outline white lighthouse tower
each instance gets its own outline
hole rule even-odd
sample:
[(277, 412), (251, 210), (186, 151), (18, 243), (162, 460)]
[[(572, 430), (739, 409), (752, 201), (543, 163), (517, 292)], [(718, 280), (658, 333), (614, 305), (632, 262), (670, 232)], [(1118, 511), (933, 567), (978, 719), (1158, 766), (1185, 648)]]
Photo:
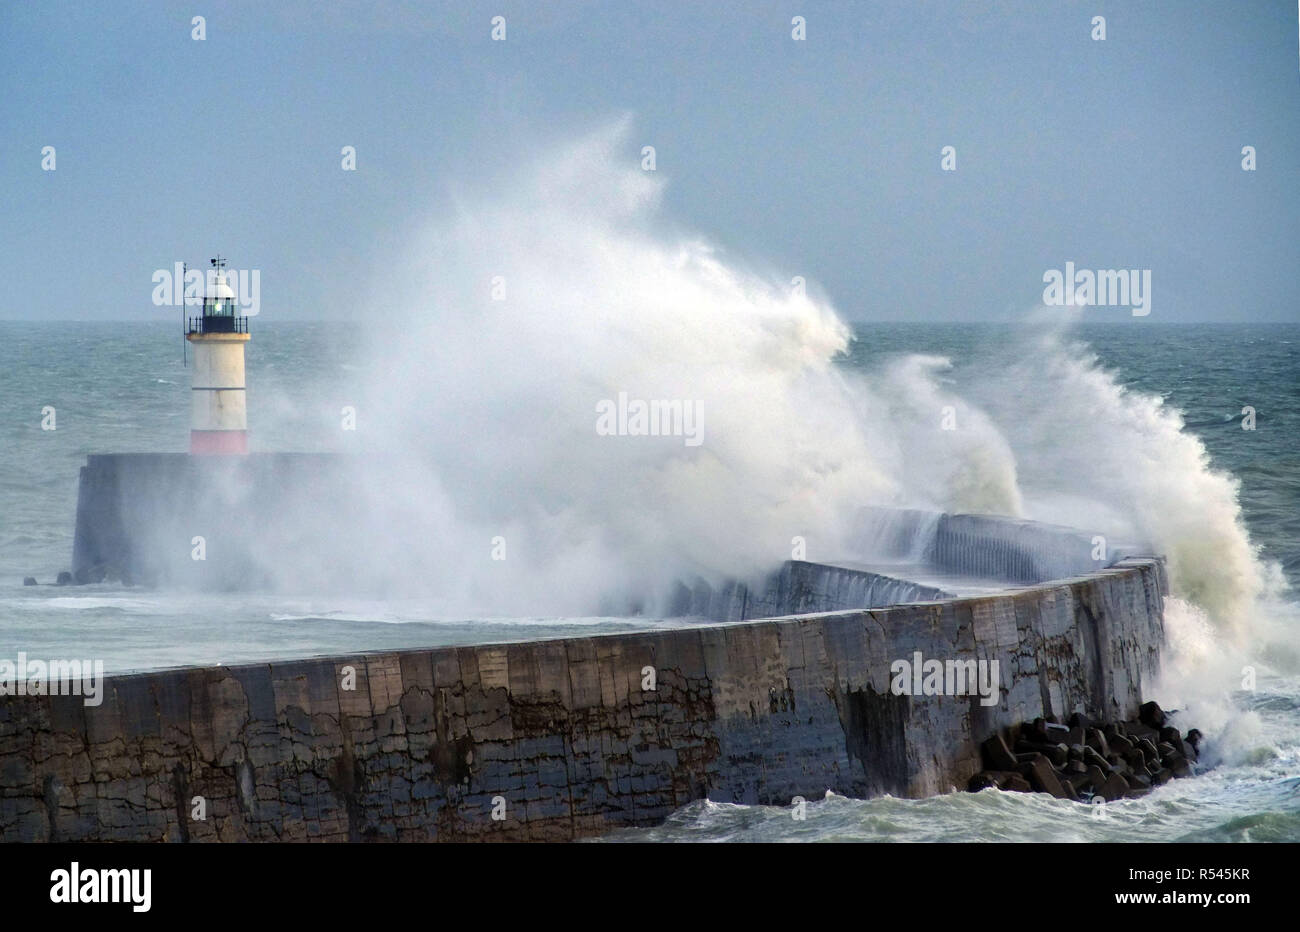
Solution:
[(192, 382), (190, 453), (200, 455), (243, 454), (248, 453), (244, 346), (249, 341), (248, 318), (240, 314), (235, 293), (228, 283), (225, 271), (225, 260), (219, 256), (210, 261), (213, 267), (202, 302), (202, 316), (187, 319), (186, 338), (194, 348), (194, 364)]

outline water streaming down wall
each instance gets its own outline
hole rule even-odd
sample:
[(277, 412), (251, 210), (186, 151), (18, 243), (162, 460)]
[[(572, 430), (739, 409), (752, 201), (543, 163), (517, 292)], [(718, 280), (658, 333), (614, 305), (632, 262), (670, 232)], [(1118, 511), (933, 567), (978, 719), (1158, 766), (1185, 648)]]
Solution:
[[(1102, 558), (1095, 533), (998, 516), (952, 515), (915, 510), (863, 509), (854, 552), (845, 559), (820, 562), (788, 561), (758, 586), (734, 582), (715, 588), (702, 581), (680, 586), (669, 603), (669, 615), (731, 621), (791, 614), (876, 608), (955, 597), (955, 591), (908, 578), (909, 574), (927, 574), (962, 582), (1030, 584), (1083, 575), (1105, 568), (1140, 551), (1131, 545), (1108, 545)], [(870, 570), (859, 564), (870, 561)]]
[(752, 588), (740, 583), (732, 583), (715, 589), (704, 582), (698, 582), (692, 587), (680, 586), (670, 605), (669, 614), (675, 617), (696, 617), (717, 621), (736, 621), (782, 615), (870, 608), (950, 597), (950, 593), (935, 587), (877, 573), (838, 566), (802, 561), (787, 561), (780, 570), (772, 574), (762, 586)]
[(1114, 564), (1145, 549), (1130, 544), (1106, 541), (1101, 535), (1023, 520), (975, 515), (945, 515), (939, 517), (932, 540), (925, 552), (926, 561), (949, 571), (1025, 583), (1082, 575)]
[(1085, 574), (1110, 566), (1131, 556), (1150, 552), (1150, 548), (1123, 541), (1109, 540), (1099, 533), (1003, 516), (952, 514), (899, 509), (860, 508), (860, 530), (856, 538), (857, 560), (872, 558), (931, 567), (941, 572), (1018, 583), (1035, 583)]

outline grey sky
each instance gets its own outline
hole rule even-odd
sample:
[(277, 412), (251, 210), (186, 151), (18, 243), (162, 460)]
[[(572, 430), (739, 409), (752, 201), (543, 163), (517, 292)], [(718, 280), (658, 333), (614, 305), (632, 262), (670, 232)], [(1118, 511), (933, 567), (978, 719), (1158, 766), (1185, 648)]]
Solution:
[[(839, 3), (417, 3), (334, 3), (324, 13), (305, 3), (4, 4), (0, 9), (0, 267), (7, 298), (0, 317), (167, 320), (150, 301), (152, 271), (183, 259), (202, 263), (219, 248), (237, 267), (261, 269), (263, 320), (362, 314), (373, 282), (412, 231), (444, 208), (454, 187), (527, 163), (533, 150), (630, 112), (636, 128), (628, 161), (652, 144), (666, 181), (665, 216), (758, 263), (816, 281), (848, 318), (927, 321), (1005, 318), (1023, 313), (1042, 296), (1044, 270), (1065, 267), (1152, 269), (1152, 321), (1300, 320), (1300, 78), (1296, 3)], [(340, 148), (356, 146), (358, 171), (341, 171)], [(507, 41), (490, 41), (491, 17), (507, 17)], [(206, 15), (207, 40), (192, 41), (190, 18)], [(1127, 309), (1091, 309), (1096, 319), (1129, 320)], [(957, 171), (940, 171), (940, 152), (956, 147)], [(807, 41), (790, 38), (794, 15), (807, 18)], [(1243, 172), (1241, 149), (1256, 148), (1259, 169)], [(43, 146), (57, 149), (57, 170), (41, 171)], [(1106, 17), (1106, 41), (1089, 37), (1097, 14)]]

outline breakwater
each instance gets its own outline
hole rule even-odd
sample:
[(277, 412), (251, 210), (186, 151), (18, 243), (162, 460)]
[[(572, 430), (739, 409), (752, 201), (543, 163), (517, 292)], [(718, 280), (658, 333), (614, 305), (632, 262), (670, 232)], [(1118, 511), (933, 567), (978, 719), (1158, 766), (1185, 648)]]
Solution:
[[(606, 636), (367, 654), (228, 667), (179, 669), (108, 678), (101, 705), (87, 706), (80, 695), (0, 697), (0, 838), (7, 840), (567, 840), (660, 821), (676, 808), (697, 799), (782, 806), (824, 794), (925, 796), (964, 786), (982, 767), (979, 740), (1019, 722), (1080, 712), (1104, 721), (1133, 718), (1159, 665), (1165, 580), (1159, 559), (1132, 558), (1082, 576), (1031, 585), (994, 595)], [(895, 663), (917, 657), (998, 665), (995, 695), (906, 693), (890, 687)]]
[(210, 589), (255, 589), (269, 585), (271, 568), (313, 543), (304, 515), (342, 529), (360, 521), (354, 476), (349, 472), (349, 458), (330, 454), (292, 453), (261, 453), (242, 456), (200, 456), (165, 454), (91, 454), (80, 471), (71, 576), (75, 582), (121, 581), (132, 584), (171, 585)]
[(986, 769), (972, 776), (969, 787), (973, 792), (990, 787), (1017, 792), (1041, 792), (1058, 798), (1100, 803), (1141, 796), (1177, 777), (1191, 777), (1199, 755), (1200, 730), (1192, 728), (1185, 736), (1169, 723), (1159, 704), (1153, 701), (1142, 704), (1137, 721), (1094, 723), (1084, 714), (1075, 711), (1065, 723), (1040, 718), (1011, 728), (1011, 745), (998, 733), (981, 744)]

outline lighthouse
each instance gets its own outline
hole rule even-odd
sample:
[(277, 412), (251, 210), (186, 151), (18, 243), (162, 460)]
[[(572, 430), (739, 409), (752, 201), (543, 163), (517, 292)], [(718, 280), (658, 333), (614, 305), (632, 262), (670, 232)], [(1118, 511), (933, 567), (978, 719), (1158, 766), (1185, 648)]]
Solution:
[(191, 398), (191, 427), (190, 454), (198, 455), (244, 454), (248, 453), (244, 348), (249, 339), (248, 317), (240, 314), (235, 293), (228, 283), (225, 268), (226, 260), (219, 256), (211, 260), (213, 268), (208, 276), (200, 317), (187, 318), (186, 338), (193, 347), (194, 357)]

